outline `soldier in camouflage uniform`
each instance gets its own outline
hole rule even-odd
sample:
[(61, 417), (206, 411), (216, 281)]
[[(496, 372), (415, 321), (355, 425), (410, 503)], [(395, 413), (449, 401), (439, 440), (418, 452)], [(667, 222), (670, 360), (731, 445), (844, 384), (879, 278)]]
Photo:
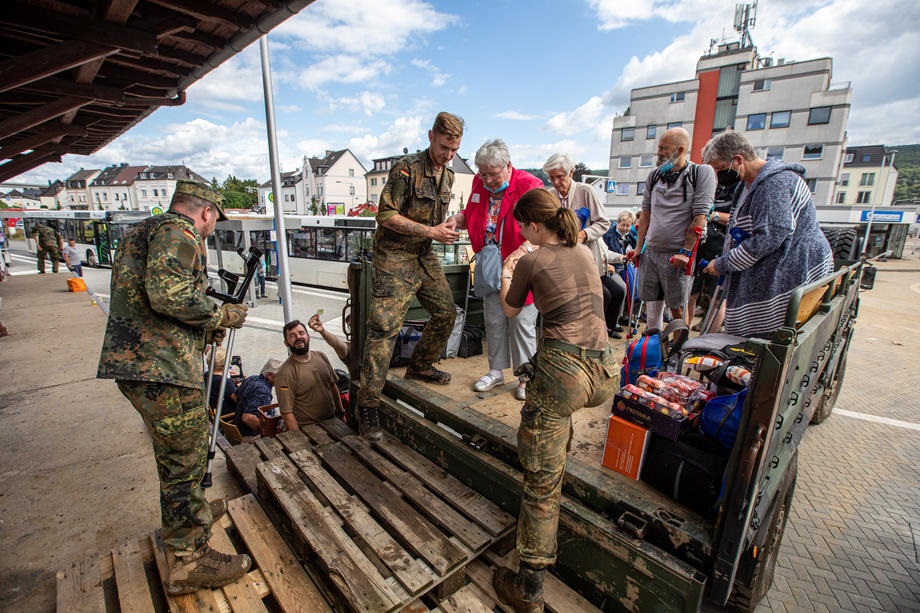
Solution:
[(437, 117), (429, 134), (430, 148), (403, 158), (393, 166), (381, 195), (377, 217), (378, 228), (374, 236), (373, 260), (374, 264), (373, 297), (370, 305), (359, 392), (357, 400), (361, 434), (371, 440), (379, 440), (381, 436), (377, 408), (386, 377), (396, 336), (401, 328), (411, 300), (415, 296), (431, 316), (407, 366), (406, 376), (445, 385), (451, 380), (449, 374), (434, 368), (433, 363), (441, 354), (451, 333), (456, 315), (451, 292), (437, 256), (431, 251), (432, 240), (448, 244), (460, 237), (451, 225), (443, 223), (450, 201), (454, 172), (447, 166), (460, 146), (463, 130), (463, 119), (442, 111)]
[(208, 186), (189, 181), (178, 181), (169, 212), (139, 222), (121, 241), (115, 255), (111, 278), (111, 306), (97, 376), (115, 379), (120, 391), (128, 398), (144, 420), (152, 438), (161, 489), (162, 538), (172, 555), (167, 590), (171, 594), (187, 593), (201, 587), (217, 587), (238, 579), (250, 568), (249, 556), (231, 556), (213, 551), (208, 546), (213, 509), (206, 503), (201, 485), (206, 468), (209, 439), (208, 418), (204, 395), (202, 354), (207, 339), (219, 342), (225, 327), (239, 328), (245, 319), (246, 306), (227, 304), (221, 306), (206, 297), (207, 280), (205, 239), (213, 230), (217, 221), (225, 219), (221, 209), (222, 195)]
[(45, 259), (46, 255), (50, 258), (53, 273), (58, 273), (60, 254), (63, 247), (63, 239), (61, 235), (55, 228), (40, 223), (35, 225), (32, 231), (32, 236), (36, 243), (37, 262), (37, 266), (39, 274), (45, 274)]
[(579, 241), (580, 221), (572, 210), (560, 207), (557, 197), (546, 190), (534, 189), (522, 195), (513, 212), (526, 243), (506, 258), (503, 266), (500, 296), (505, 315), (514, 318), (521, 310), (530, 291), (543, 319), (543, 336), (539, 350), (531, 362), (533, 371), (517, 434), (518, 454), (524, 471), (523, 494), (517, 528), (517, 548), (521, 561), (519, 573), (500, 567), (493, 576), (493, 584), (500, 599), (520, 612), (535, 613), (544, 611), (543, 584), (546, 566), (555, 563), (561, 494), (567, 455), (572, 436), (572, 413), (586, 406), (597, 406), (610, 399), (618, 386), (618, 364), (609, 345), (604, 315), (602, 287), (591, 251)]

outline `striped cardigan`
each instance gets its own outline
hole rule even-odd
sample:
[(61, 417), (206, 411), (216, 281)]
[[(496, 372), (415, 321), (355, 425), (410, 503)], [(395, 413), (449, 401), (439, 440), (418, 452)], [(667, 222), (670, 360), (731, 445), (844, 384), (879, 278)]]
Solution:
[(747, 197), (743, 197), (744, 187), (737, 188), (728, 231), (738, 228), (748, 234), (740, 244), (728, 235), (723, 255), (715, 260), (715, 266), (719, 273), (725, 275), (726, 309), (725, 332), (742, 336), (768, 336), (783, 324), (790, 294), (797, 286), (817, 280), (834, 269), (831, 249), (818, 224), (812, 195), (803, 177), (805, 170), (801, 165), (768, 161), (749, 188)]

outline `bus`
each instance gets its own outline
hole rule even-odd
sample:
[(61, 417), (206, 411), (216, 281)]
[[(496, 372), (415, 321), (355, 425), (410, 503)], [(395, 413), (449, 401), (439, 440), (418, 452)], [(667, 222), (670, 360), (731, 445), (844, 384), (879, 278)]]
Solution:
[(142, 211), (57, 210), (25, 210), (18, 213), (23, 219), (23, 227), (27, 249), (34, 254), (37, 250), (32, 234), (34, 227), (40, 223), (53, 227), (61, 234), (65, 242), (71, 239), (75, 240), (77, 249), (81, 251), (84, 263), (89, 267), (110, 266), (118, 243), (132, 225), (148, 217), (150, 213)]

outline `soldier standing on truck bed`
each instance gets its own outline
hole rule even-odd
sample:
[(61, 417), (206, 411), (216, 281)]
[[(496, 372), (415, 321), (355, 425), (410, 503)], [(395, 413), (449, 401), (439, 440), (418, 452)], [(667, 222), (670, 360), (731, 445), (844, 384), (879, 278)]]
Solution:
[(206, 471), (209, 438), (202, 356), (206, 342), (219, 342), (226, 327), (241, 328), (247, 314), (245, 305), (226, 304), (219, 306), (206, 296), (207, 280), (205, 238), (213, 232), (216, 222), (226, 219), (221, 209), (222, 195), (208, 186), (189, 181), (178, 181), (169, 211), (138, 223), (121, 241), (114, 258), (111, 280), (111, 304), (97, 377), (115, 379), (119, 389), (141, 415), (151, 435), (159, 475), (163, 541), (167, 546), (170, 569), (165, 588), (169, 595), (189, 593), (197, 589), (219, 587), (238, 579), (248, 571), (251, 561), (248, 556), (219, 553), (208, 546), (213, 518), (227, 510), (222, 500), (207, 504), (201, 483)]
[(441, 111), (428, 134), (430, 148), (403, 158), (392, 167), (382, 193), (377, 216), (378, 228), (374, 235), (373, 258), (374, 265), (372, 297), (369, 312), (360, 386), (357, 397), (360, 432), (370, 440), (379, 440), (381, 436), (378, 413), (379, 397), (385, 382), (396, 336), (401, 328), (412, 298), (416, 297), (429, 314), (430, 318), (408, 364), (405, 376), (438, 384), (449, 384), (450, 374), (434, 368), (433, 363), (441, 354), (451, 333), (456, 315), (451, 291), (437, 257), (432, 251), (432, 239), (449, 245), (460, 237), (452, 225), (443, 222), (450, 202), (454, 173), (448, 165), (460, 146), (464, 126), (462, 118)]
[(528, 191), (518, 202), (513, 214), (520, 227), (523, 237), (539, 248), (530, 253), (524, 246), (506, 258), (502, 272), (500, 297), (505, 315), (512, 318), (521, 310), (529, 292), (543, 318), (542, 343), (531, 362), (533, 369), (517, 435), (519, 459), (523, 468), (523, 495), (518, 519), (516, 545), (521, 561), (518, 573), (499, 567), (492, 580), (499, 599), (519, 612), (538, 613), (544, 611), (543, 588), (545, 568), (555, 562), (560, 502), (567, 452), (572, 436), (572, 414), (583, 407), (600, 405), (612, 397), (619, 384), (619, 367), (609, 344), (603, 306), (602, 286), (591, 250), (579, 241), (580, 223), (574, 211), (562, 207), (553, 193), (540, 189)]
[(35, 225), (32, 231), (33, 238), (36, 242), (37, 266), (39, 274), (45, 274), (45, 259), (46, 255), (50, 258), (53, 273), (58, 273), (60, 254), (63, 247), (63, 239), (60, 233), (54, 228), (40, 223)]

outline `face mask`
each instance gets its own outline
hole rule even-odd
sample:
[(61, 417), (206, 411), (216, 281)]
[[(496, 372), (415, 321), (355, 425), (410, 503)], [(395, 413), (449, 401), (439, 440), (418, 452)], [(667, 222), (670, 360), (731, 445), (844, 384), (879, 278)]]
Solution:
[(493, 194), (501, 192), (505, 190), (509, 185), (509, 181), (504, 181), (502, 185), (495, 189), (491, 189), (483, 183), (483, 187), (488, 191)]
[(673, 155), (660, 166), (658, 166), (660, 173), (667, 173), (673, 169), (676, 158), (679, 157), (680, 149), (678, 148)]
[(729, 187), (735, 185), (740, 179), (739, 171), (731, 169), (731, 163), (729, 168), (717, 171), (717, 180), (719, 185)]

